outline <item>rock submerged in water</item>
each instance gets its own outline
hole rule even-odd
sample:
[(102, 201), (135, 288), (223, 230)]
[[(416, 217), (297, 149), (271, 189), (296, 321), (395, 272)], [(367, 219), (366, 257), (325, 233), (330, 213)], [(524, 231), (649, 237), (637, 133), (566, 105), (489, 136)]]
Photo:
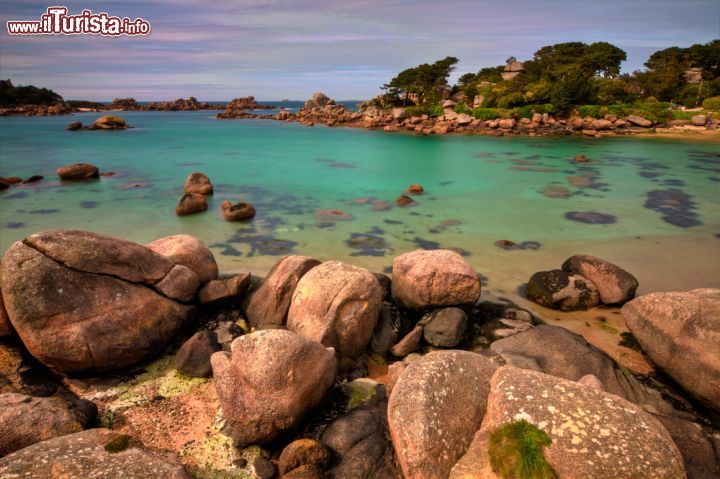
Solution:
[(249, 203), (240, 201), (234, 204), (226, 200), (221, 205), (221, 211), (225, 220), (230, 221), (240, 221), (252, 218), (255, 216), (256, 212), (255, 208)]
[(116, 477), (126, 479), (191, 479), (175, 455), (167, 453), (151, 452), (130, 445), (128, 437), (107, 429), (90, 429), (85, 431), (58, 437), (32, 445), (0, 459), (0, 477), (21, 477), (29, 479), (64, 478)]
[(614, 395), (570, 381), (532, 371), (505, 366), (497, 371), (492, 378), (482, 430), (490, 432), (506, 424), (521, 420), (527, 421), (543, 431), (549, 436), (552, 446), (544, 448), (544, 456), (560, 478), (595, 477), (623, 479), (631, 477), (678, 479), (686, 477), (682, 456), (667, 431), (655, 418), (638, 406)]
[(328, 221), (332, 222), (337, 221), (348, 221), (353, 219), (352, 215), (344, 211), (336, 209), (327, 209), (325, 210), (320, 210), (315, 212), (314, 216), (322, 221)]
[(116, 370), (133, 364), (159, 351), (191, 317), (194, 308), (179, 303), (154, 289), (155, 285), (162, 282), (177, 267), (171, 261), (138, 244), (89, 232), (61, 230), (31, 235), (23, 242), (14, 242), (3, 258), (0, 273), (0, 281), (4, 302), (10, 321), (29, 352), (50, 368), (68, 374), (90, 371)]
[(83, 128), (83, 123), (79, 121), (72, 121), (67, 125), (66, 130), (71, 131), (79, 130)]
[(190, 194), (185, 194), (181, 199), (175, 211), (178, 216), (183, 216), (205, 211), (207, 210), (208, 206), (204, 196), (200, 194), (192, 193)]
[(281, 433), (296, 427), (308, 411), (317, 406), (334, 383), (337, 372), (337, 363), (334, 350), (287, 330), (266, 330), (252, 333), (235, 339), (232, 344), (230, 353), (219, 352), (212, 355), (211, 360), (216, 389), (227, 425), (225, 431), (238, 447), (271, 441), (277, 438)]
[(213, 186), (210, 180), (206, 174), (199, 172), (193, 172), (188, 175), (184, 188), (184, 193), (188, 194), (209, 195), (213, 195)]
[(617, 221), (615, 216), (607, 214), (591, 211), (572, 211), (565, 214), (566, 219), (587, 224), (613, 224)]
[(707, 288), (683, 292), (669, 292), (653, 293), (641, 296), (624, 305), (621, 312), (628, 327), (652, 361), (707, 407), (720, 412), (720, 328), (720, 290)]
[(243, 302), (243, 309), (252, 327), (259, 329), (273, 329), (285, 327), (293, 293), (300, 279), (309, 271), (320, 264), (318, 260), (304, 256), (285, 256), (279, 259), (260, 285), (252, 290), (245, 298)]
[(383, 292), (376, 277), (367, 269), (336, 261), (327, 261), (313, 268), (300, 279), (294, 292), (288, 313), (287, 328), (307, 338), (335, 348), (340, 358), (356, 358), (360, 356), (368, 344), (379, 315)]
[(424, 309), (447, 306), (472, 306), (479, 300), (481, 291), (480, 277), (463, 257), (455, 251), (447, 250), (423, 250), (419, 249), (396, 257), (393, 262), (391, 287), (394, 300), (405, 307), (413, 309)]

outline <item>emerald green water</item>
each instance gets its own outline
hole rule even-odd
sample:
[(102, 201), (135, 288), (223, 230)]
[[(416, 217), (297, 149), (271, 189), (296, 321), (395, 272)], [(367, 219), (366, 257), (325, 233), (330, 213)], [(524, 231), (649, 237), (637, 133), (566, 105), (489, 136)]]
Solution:
[[(215, 120), (212, 112), (127, 112), (122, 115), (136, 128), (125, 131), (64, 131), (69, 120), (92, 121), (99, 115), (91, 113), (66, 117), (0, 117), (0, 175), (27, 177), (38, 173), (46, 178), (36, 184), (18, 185), (0, 193), (0, 248), (37, 231), (52, 228), (88, 229), (141, 242), (172, 234), (192, 234), (211, 245), (222, 270), (265, 272), (281, 254), (300, 253), (324, 259), (341, 259), (380, 270), (387, 268), (395, 255), (420, 247), (451, 247), (459, 249), (494, 284), (509, 290), (535, 270), (557, 268), (565, 257), (578, 252), (609, 256), (657, 287), (720, 286), (720, 143), (649, 138), (499, 138), (462, 136), (424, 137), (353, 129), (327, 128), (258, 120)], [(192, 170), (205, 172), (216, 186), (206, 213), (179, 218), (174, 213), (186, 177)], [(57, 166), (86, 161), (116, 175), (86, 182), (60, 182), (55, 173)], [(242, 224), (223, 221), (218, 208), (224, 199), (251, 201), (259, 212), (254, 220)], [(420, 183), (426, 191), (412, 208), (395, 208), (394, 201), (410, 183)], [(565, 218), (572, 212), (597, 212), (614, 217), (614, 224), (587, 224)], [(325, 224), (312, 213), (325, 209), (340, 209), (354, 215), (351, 220)], [(539, 249), (502, 250), (493, 243), (498, 239), (539, 243)], [(358, 198), (373, 198), (394, 205), (389, 211), (374, 211)], [(568, 198), (549, 198), (541, 192), (549, 185), (568, 189)], [(591, 162), (579, 165), (571, 159), (577, 154), (585, 154)], [(655, 192), (655, 210), (645, 207), (650, 191)]]

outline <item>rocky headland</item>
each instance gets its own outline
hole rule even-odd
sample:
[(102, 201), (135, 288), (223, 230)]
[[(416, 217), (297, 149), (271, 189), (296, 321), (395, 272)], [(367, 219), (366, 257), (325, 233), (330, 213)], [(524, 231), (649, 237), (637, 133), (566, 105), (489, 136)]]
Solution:
[(516, 135), (539, 136), (556, 136), (575, 135), (589, 137), (598, 137), (631, 134), (700, 134), (720, 137), (719, 121), (711, 115), (701, 114), (693, 116), (691, 120), (672, 120), (664, 122), (656, 122), (637, 115), (620, 117), (608, 113), (599, 118), (588, 116), (580, 117), (576, 111), (566, 118), (557, 118), (547, 113), (534, 113), (529, 117), (512, 117), (483, 120), (464, 113), (457, 113), (454, 109), (457, 103), (450, 99), (440, 102), (444, 112), (437, 116), (409, 114), (407, 107), (381, 108), (368, 102), (359, 105), (358, 111), (350, 110), (321, 93), (315, 93), (311, 99), (307, 100), (303, 108), (296, 112), (281, 111), (273, 116), (247, 112), (242, 109), (227, 110), (217, 117), (225, 119), (237, 118), (266, 119), (301, 123), (308, 126), (320, 124), (332, 127), (337, 126), (371, 129), (381, 129), (386, 132), (405, 132), (421, 135), (472, 134), (494, 136)]
[[(199, 239), (185, 235), (168, 236), (144, 245), (85, 231), (55, 230), (37, 233), (13, 244), (3, 255), (0, 272), (0, 477), (251, 478), (630, 478), (704, 479), (718, 476), (720, 397), (720, 289), (635, 295), (638, 284), (633, 274), (601, 258), (578, 254), (567, 259), (559, 269), (536, 273), (528, 282), (525, 295), (540, 307), (570, 310), (598, 308), (623, 316), (635, 345), (656, 368), (650, 375), (634, 372), (558, 322), (547, 325), (530, 309), (483, 299), (480, 274), (459, 254), (450, 250), (417, 250), (395, 257), (390, 276), (343, 262), (299, 256), (283, 256), (263, 279), (248, 273), (221, 275), (212, 253)], [(186, 195), (212, 195), (212, 184), (201, 173), (192, 173), (185, 186)], [(84, 180), (98, 175), (92, 165), (78, 164), (61, 168), (57, 174)]]

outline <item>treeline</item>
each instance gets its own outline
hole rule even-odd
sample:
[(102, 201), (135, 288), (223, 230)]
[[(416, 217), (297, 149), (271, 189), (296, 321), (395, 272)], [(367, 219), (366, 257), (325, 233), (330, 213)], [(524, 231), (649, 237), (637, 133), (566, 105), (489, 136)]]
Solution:
[(31, 85), (25, 86), (14, 86), (10, 80), (0, 80), (0, 107), (11, 107), (23, 105), (53, 105), (63, 101), (62, 96), (47, 88), (39, 88)]
[(477, 96), (481, 107), (507, 109), (533, 105), (544, 105), (543, 109), (563, 113), (579, 105), (610, 105), (627, 104), (645, 101), (669, 102), (690, 107), (700, 106), (704, 100), (720, 95), (720, 39), (704, 44), (697, 44), (687, 48), (672, 47), (653, 53), (645, 64), (645, 70), (620, 75), (620, 64), (626, 60), (626, 52), (607, 42), (585, 43), (573, 42), (544, 46), (536, 52), (531, 60), (520, 63), (511, 56), (504, 65), (482, 68), (478, 72), (463, 74), (456, 85), (448, 85), (448, 78), (459, 60), (453, 56), (431, 64), (423, 64), (403, 71), (382, 87), (385, 93), (377, 100), (385, 105), (418, 105), (422, 108), (432, 108), (444, 97), (463, 98), (470, 107)]

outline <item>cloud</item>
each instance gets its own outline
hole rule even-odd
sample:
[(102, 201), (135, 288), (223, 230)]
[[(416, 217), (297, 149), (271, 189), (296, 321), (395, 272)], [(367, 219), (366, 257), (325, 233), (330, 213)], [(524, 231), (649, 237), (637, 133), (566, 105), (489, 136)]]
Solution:
[[(284, 0), (245, 0), (237, 2), (211, 2), (199, 0), (118, 0), (101, 5), (111, 15), (146, 18), (154, 28), (147, 38), (105, 38), (93, 36), (35, 37), (10, 36), (3, 30), (0, 34), (0, 67), (3, 77), (25, 84), (30, 83), (54, 88), (67, 97), (107, 100), (117, 96), (134, 96), (139, 99), (164, 99), (193, 95), (199, 98), (224, 99), (250, 94), (263, 99), (303, 98), (321, 89), (338, 98), (367, 98), (378, 93), (378, 87), (404, 68), (452, 55), (461, 58), (456, 74), (503, 63), (507, 57), (529, 58), (540, 46), (565, 41), (609, 41), (628, 51), (627, 72), (641, 67), (650, 52), (670, 46), (705, 42), (718, 37), (717, 20), (720, 8), (717, 0), (685, 0), (679, 9), (676, 0), (606, 0), (599, 2), (568, 0), (481, 0), (348, 0), (337, 2), (314, 0), (291, 2)], [(49, 4), (37, 1), (5, 0), (1, 20), (37, 19)], [(64, 2), (73, 14), (85, 8), (99, 11), (94, 0)]]

